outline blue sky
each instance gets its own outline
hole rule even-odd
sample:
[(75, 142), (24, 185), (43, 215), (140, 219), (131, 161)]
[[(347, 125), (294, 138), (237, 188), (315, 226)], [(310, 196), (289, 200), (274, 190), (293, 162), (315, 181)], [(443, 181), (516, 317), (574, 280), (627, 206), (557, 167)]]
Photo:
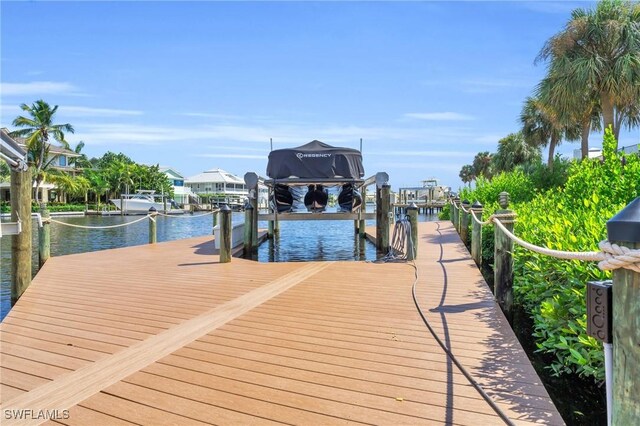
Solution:
[[(76, 133), (67, 137), (72, 146), (82, 139), (87, 156), (100, 156), (107, 151), (123, 152), (138, 162), (172, 167), (188, 177), (217, 166), (242, 176), (248, 170), (264, 175), (271, 137), (275, 149), (296, 146), (317, 139), (335, 145), (357, 148), (362, 137), (366, 175), (388, 171), (393, 187), (418, 185), (421, 180), (434, 176), (455, 189), (462, 185), (457, 174), (479, 151), (495, 151), (498, 139), (518, 130), (518, 117), (523, 101), (546, 71), (544, 66), (532, 63), (546, 39), (561, 29), (573, 8), (594, 3), (574, 2), (173, 2), (1, 2), (1, 126), (11, 128), (11, 122), (20, 112), (17, 105), (41, 99), (59, 107), (57, 121), (73, 123)], [(621, 134), (621, 146), (640, 142), (640, 130)], [(580, 143), (564, 143), (558, 151), (570, 154)], [(593, 134), (590, 145), (601, 146), (601, 136)]]

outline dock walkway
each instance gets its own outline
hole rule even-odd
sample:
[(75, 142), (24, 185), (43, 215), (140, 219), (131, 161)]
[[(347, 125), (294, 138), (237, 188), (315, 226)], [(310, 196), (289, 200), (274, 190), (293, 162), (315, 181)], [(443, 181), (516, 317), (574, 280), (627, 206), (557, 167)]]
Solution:
[[(416, 271), (409, 264), (350, 262), (262, 263), (236, 258), (230, 263), (218, 264), (210, 236), (157, 244), (51, 258), (0, 326), (2, 425), (56, 423), (75, 425), (168, 424), (421, 424), (503, 424), (502, 420), (445, 354), (425, 327), (411, 296)], [(562, 424), (563, 422), (450, 222), (420, 223), (417, 296), (427, 319), (466, 369), (515, 424)]]

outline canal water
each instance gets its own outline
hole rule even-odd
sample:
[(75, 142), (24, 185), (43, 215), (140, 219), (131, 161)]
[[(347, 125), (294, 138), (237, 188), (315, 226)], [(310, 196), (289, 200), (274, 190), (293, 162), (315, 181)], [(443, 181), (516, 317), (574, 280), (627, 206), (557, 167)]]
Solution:
[[(354, 238), (354, 227), (352, 221), (326, 221), (281, 221), (279, 237), (261, 244), (258, 250), (258, 261), (269, 262), (328, 260), (376, 260), (376, 248), (370, 243)], [(148, 223), (146, 219), (132, 225), (108, 229), (89, 229), (75, 228), (53, 223), (51, 225), (51, 256), (58, 256), (145, 244), (148, 244)], [(157, 241), (161, 242), (207, 235), (212, 233), (212, 215), (193, 214), (173, 217), (157, 216)], [(11, 237), (7, 236), (0, 239), (0, 321), (10, 309), (11, 257)], [(139, 220), (139, 216), (88, 216), (84, 217), (55, 217), (56, 220), (80, 226), (101, 226), (116, 225)], [(38, 244), (37, 221), (33, 221), (33, 275), (37, 272), (37, 250)], [(232, 223), (244, 223), (244, 213), (233, 212)], [(419, 221), (437, 220), (437, 215), (419, 215)], [(260, 222), (259, 227), (266, 230), (267, 223)], [(374, 225), (374, 221), (368, 221), (366, 225)]]

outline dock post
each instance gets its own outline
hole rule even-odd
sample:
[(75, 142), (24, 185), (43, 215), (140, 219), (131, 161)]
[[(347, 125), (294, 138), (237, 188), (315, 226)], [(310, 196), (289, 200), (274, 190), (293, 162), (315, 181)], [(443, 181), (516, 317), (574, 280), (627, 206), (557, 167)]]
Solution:
[(470, 209), (471, 203), (466, 199), (462, 202), (462, 206), (460, 210), (461, 217), (460, 218), (460, 236), (462, 241), (465, 246), (468, 240), (469, 234), (469, 225), (470, 213), (465, 212), (464, 208), (468, 211)]
[(407, 250), (407, 260), (414, 260), (417, 258), (418, 242), (418, 215), (419, 209), (415, 203), (416, 202), (411, 202), (407, 209), (407, 214), (409, 218), (411, 227), (411, 240), (408, 245)]
[(214, 233), (214, 228), (217, 226), (218, 222), (218, 218), (219, 210), (218, 212), (214, 211), (213, 202), (211, 203), (212, 219), (212, 236)]
[(10, 186), (11, 202), (11, 222), (21, 222), (21, 232), (17, 235), (13, 235), (11, 245), (12, 250), (11, 265), (11, 278), (12, 276), (11, 297), (13, 305), (29, 286), (31, 282), (32, 252), (32, 225), (31, 214), (32, 186), (31, 171), (29, 170), (22, 172), (11, 170), (11, 182)]
[(358, 228), (360, 238), (363, 239), (366, 237), (366, 224), (365, 220), (366, 214), (366, 191), (367, 193), (366, 187), (363, 187), (361, 191), (362, 199), (362, 204), (360, 209), (360, 213), (361, 217), (359, 225), (359, 230)]
[(50, 215), (49, 211), (46, 207), (46, 204), (43, 204), (40, 211), (42, 222), (42, 226), (39, 230), (38, 237), (39, 235), (39, 248), (38, 252), (39, 256), (39, 268), (41, 268), (50, 257)]
[[(471, 216), (472, 224), (471, 253), (474, 260), (477, 265), (481, 267), (482, 261), (482, 225), (474, 220)], [(476, 218), (480, 221), (482, 220), (483, 206), (478, 200), (470, 207), (475, 214)]]
[[(251, 224), (253, 219), (253, 208), (250, 202), (247, 202), (245, 206), (245, 215), (244, 238), (244, 251), (245, 255), (249, 255), (253, 250), (253, 241), (252, 228)], [(271, 226), (272, 222), (270, 220), (269, 223)], [(272, 232), (271, 229), (270, 225), (270, 232)]]
[[(504, 232), (494, 225), (495, 248), (494, 249), (494, 293), (495, 299), (499, 304), (508, 319), (511, 320), (511, 314), (513, 302), (513, 242)], [(509, 195), (506, 191), (499, 194), (499, 204), (501, 208), (494, 213), (497, 215), (514, 215), (512, 218), (499, 218), (502, 224), (511, 232), (513, 232), (515, 220), (515, 212), (506, 208), (509, 206)]]
[[(613, 410), (612, 425), (640, 424), (640, 363), (640, 272), (624, 268), (613, 270), (613, 300), (612, 304), (613, 316)], [(607, 222), (608, 242), (633, 249), (640, 249), (640, 197), (638, 197)]]
[(245, 183), (248, 191), (248, 199), (253, 209), (252, 211), (252, 215), (250, 224), (252, 228), (252, 247), (257, 249), (258, 243), (258, 190), (259, 178), (257, 174), (253, 172), (247, 172), (244, 176)]
[(377, 230), (376, 234), (377, 250), (380, 252), (387, 253), (389, 246), (389, 223), (390, 201), (390, 185), (386, 183), (377, 188), (377, 212), (376, 216), (377, 220), (376, 226)]
[(459, 208), (458, 206), (460, 199), (459, 197), (455, 197), (452, 201), (451, 217), (454, 227), (459, 234)]
[(157, 224), (156, 220), (157, 216), (157, 211), (154, 206), (149, 209), (149, 244), (155, 244), (157, 241)]
[(220, 263), (229, 263), (231, 260), (231, 252), (232, 220), (231, 222), (232, 211), (228, 205), (224, 204), (220, 209), (220, 245), (219, 258)]

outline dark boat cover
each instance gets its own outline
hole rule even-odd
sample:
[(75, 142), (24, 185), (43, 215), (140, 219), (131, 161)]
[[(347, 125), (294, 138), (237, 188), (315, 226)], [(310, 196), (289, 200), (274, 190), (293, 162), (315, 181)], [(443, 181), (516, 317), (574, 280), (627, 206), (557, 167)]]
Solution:
[(365, 175), (360, 151), (350, 148), (334, 147), (319, 141), (315, 140), (299, 147), (275, 150), (270, 153), (267, 168), (267, 175), (273, 179), (279, 179), (292, 177), (317, 179), (336, 178), (359, 179)]

